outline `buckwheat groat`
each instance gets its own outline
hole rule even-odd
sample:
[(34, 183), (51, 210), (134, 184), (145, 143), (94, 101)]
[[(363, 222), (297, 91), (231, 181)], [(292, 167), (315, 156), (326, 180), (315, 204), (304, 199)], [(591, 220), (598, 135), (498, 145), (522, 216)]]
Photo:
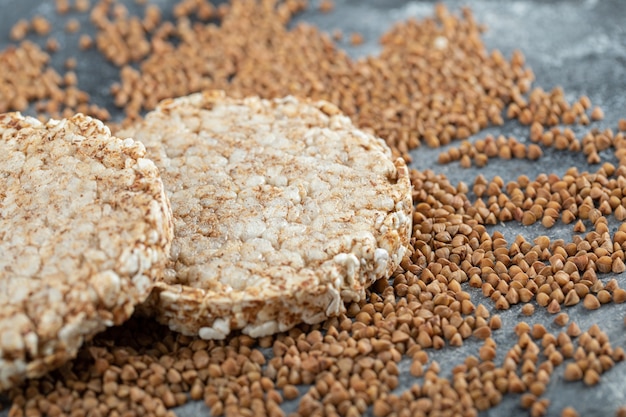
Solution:
[(159, 320), (185, 334), (197, 334), (206, 339), (223, 339), (235, 328), (256, 337), (288, 329), (300, 322), (315, 323), (344, 310), (343, 301), (359, 300), (365, 296), (365, 289), (378, 278), (389, 276), (401, 260), (410, 236), (412, 216), (412, 203), (408, 171), (403, 160), (392, 161), (390, 150), (383, 141), (356, 129), (334, 106), (326, 102), (301, 102), (291, 97), (270, 101), (254, 97), (240, 100), (226, 98), (220, 91), (163, 101), (143, 122), (119, 134), (142, 140), (161, 172), (173, 209), (175, 232), (170, 264), (163, 280), (157, 283), (147, 306), (155, 311)]
[(0, 390), (14, 385), (25, 377), (37, 377), (73, 358), (84, 341), (108, 326), (120, 324), (130, 316), (135, 306), (147, 297), (153, 282), (163, 270), (173, 235), (171, 213), (157, 168), (146, 156), (143, 145), (131, 139), (122, 140), (111, 136), (109, 129), (99, 121), (79, 114), (66, 120), (51, 120), (45, 124), (17, 113), (0, 114), (0, 279)]

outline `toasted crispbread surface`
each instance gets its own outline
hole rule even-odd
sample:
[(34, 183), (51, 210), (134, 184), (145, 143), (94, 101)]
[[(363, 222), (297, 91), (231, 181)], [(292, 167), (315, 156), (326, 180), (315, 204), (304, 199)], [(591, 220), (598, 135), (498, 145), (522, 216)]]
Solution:
[(130, 316), (135, 306), (146, 299), (154, 281), (163, 271), (173, 235), (171, 212), (157, 168), (146, 158), (144, 145), (130, 139), (122, 140), (111, 136), (109, 129), (99, 121), (80, 114), (65, 120), (51, 120), (45, 124), (17, 113), (0, 114), (0, 295), (0, 389), (8, 388), (26, 377), (37, 377), (73, 358), (84, 341), (108, 326), (120, 324)]
[(290, 97), (268, 101), (258, 98), (232, 99), (219, 92), (209, 92), (165, 101), (143, 121), (118, 135), (133, 137), (145, 144), (149, 155), (160, 169), (173, 210), (175, 231), (170, 264), (163, 280), (157, 283), (147, 307), (174, 330), (208, 339), (221, 339), (237, 328), (254, 337), (286, 330), (301, 322), (315, 323), (344, 311), (344, 301), (356, 301), (365, 297), (365, 289), (377, 279), (389, 276), (401, 260), (410, 237), (412, 216), (411, 186), (405, 161), (392, 159), (391, 153), (384, 141), (359, 130), (330, 103), (302, 101)]

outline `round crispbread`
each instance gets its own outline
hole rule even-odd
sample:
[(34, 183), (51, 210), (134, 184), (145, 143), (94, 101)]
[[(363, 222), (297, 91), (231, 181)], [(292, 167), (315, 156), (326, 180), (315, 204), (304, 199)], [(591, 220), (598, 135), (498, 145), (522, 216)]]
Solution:
[(45, 124), (17, 113), (0, 114), (0, 317), (0, 389), (10, 388), (26, 377), (37, 377), (73, 358), (84, 341), (108, 326), (120, 324), (131, 315), (136, 305), (146, 299), (156, 278), (162, 273), (167, 260), (173, 235), (171, 212), (157, 168), (145, 155), (144, 145), (131, 139), (122, 140), (111, 136), (109, 129), (99, 121), (80, 114), (65, 120), (51, 120)]
[(257, 98), (231, 99), (216, 91), (164, 101), (139, 124), (118, 134), (142, 141), (160, 170), (173, 211), (175, 232), (170, 264), (163, 281), (157, 282), (146, 306), (156, 313), (158, 320), (183, 333), (209, 339), (223, 339), (234, 329), (255, 337), (286, 330), (301, 322), (315, 323), (346, 310), (343, 301), (356, 301), (365, 297), (365, 289), (377, 279), (390, 276), (401, 260), (409, 242), (412, 220), (411, 186), (406, 165), (402, 159), (394, 160), (384, 141), (359, 130), (329, 102), (303, 102), (291, 97), (269, 101)]

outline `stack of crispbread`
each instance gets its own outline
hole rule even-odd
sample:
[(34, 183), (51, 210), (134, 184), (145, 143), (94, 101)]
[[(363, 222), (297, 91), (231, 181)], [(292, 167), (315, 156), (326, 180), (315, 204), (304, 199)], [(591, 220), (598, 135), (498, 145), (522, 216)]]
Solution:
[(343, 302), (365, 298), (365, 289), (378, 279), (388, 277), (401, 261), (410, 238), (412, 214), (411, 188), (406, 165), (401, 159), (394, 160), (385, 142), (359, 130), (331, 104), (286, 98), (273, 100), (227, 98), (222, 92), (211, 92), (165, 101), (136, 126), (112, 136), (102, 123), (81, 115), (44, 124), (16, 113), (0, 115), (0, 247), (4, 255), (0, 263), (0, 390), (28, 377), (37, 377), (73, 357), (84, 340), (109, 326), (123, 323), (138, 305), (174, 330), (208, 339), (223, 339), (236, 329), (255, 337), (286, 330), (301, 322), (315, 323), (346, 310)]

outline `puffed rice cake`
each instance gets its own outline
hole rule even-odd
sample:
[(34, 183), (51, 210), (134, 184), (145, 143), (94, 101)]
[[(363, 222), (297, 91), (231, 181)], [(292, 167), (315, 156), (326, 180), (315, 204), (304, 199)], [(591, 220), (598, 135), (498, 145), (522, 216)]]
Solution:
[(79, 114), (67, 119), (49, 121), (45, 124), (17, 113), (0, 114), (0, 316), (0, 390), (13, 386), (25, 378), (37, 377), (73, 358), (84, 341), (109, 326), (121, 324), (133, 313), (135, 306), (146, 299), (154, 281), (164, 270), (173, 236), (171, 212), (157, 168), (145, 155), (144, 145), (131, 139), (122, 140), (111, 136), (109, 129), (99, 121)]
[(258, 337), (286, 330), (301, 322), (316, 323), (345, 311), (344, 302), (364, 299), (366, 288), (379, 278), (389, 277), (402, 259), (410, 237), (412, 221), (411, 187), (407, 167), (402, 159), (394, 159), (383, 140), (360, 131), (331, 103), (302, 101), (289, 97), (270, 101), (252, 97), (241, 99), (227, 98), (223, 92), (212, 91), (164, 101), (140, 123), (118, 134), (122, 137), (133, 137), (145, 144), (149, 155), (159, 168), (173, 209), (175, 232), (170, 263), (162, 281), (157, 282), (146, 307), (173, 330), (207, 339), (222, 339), (235, 330)]

